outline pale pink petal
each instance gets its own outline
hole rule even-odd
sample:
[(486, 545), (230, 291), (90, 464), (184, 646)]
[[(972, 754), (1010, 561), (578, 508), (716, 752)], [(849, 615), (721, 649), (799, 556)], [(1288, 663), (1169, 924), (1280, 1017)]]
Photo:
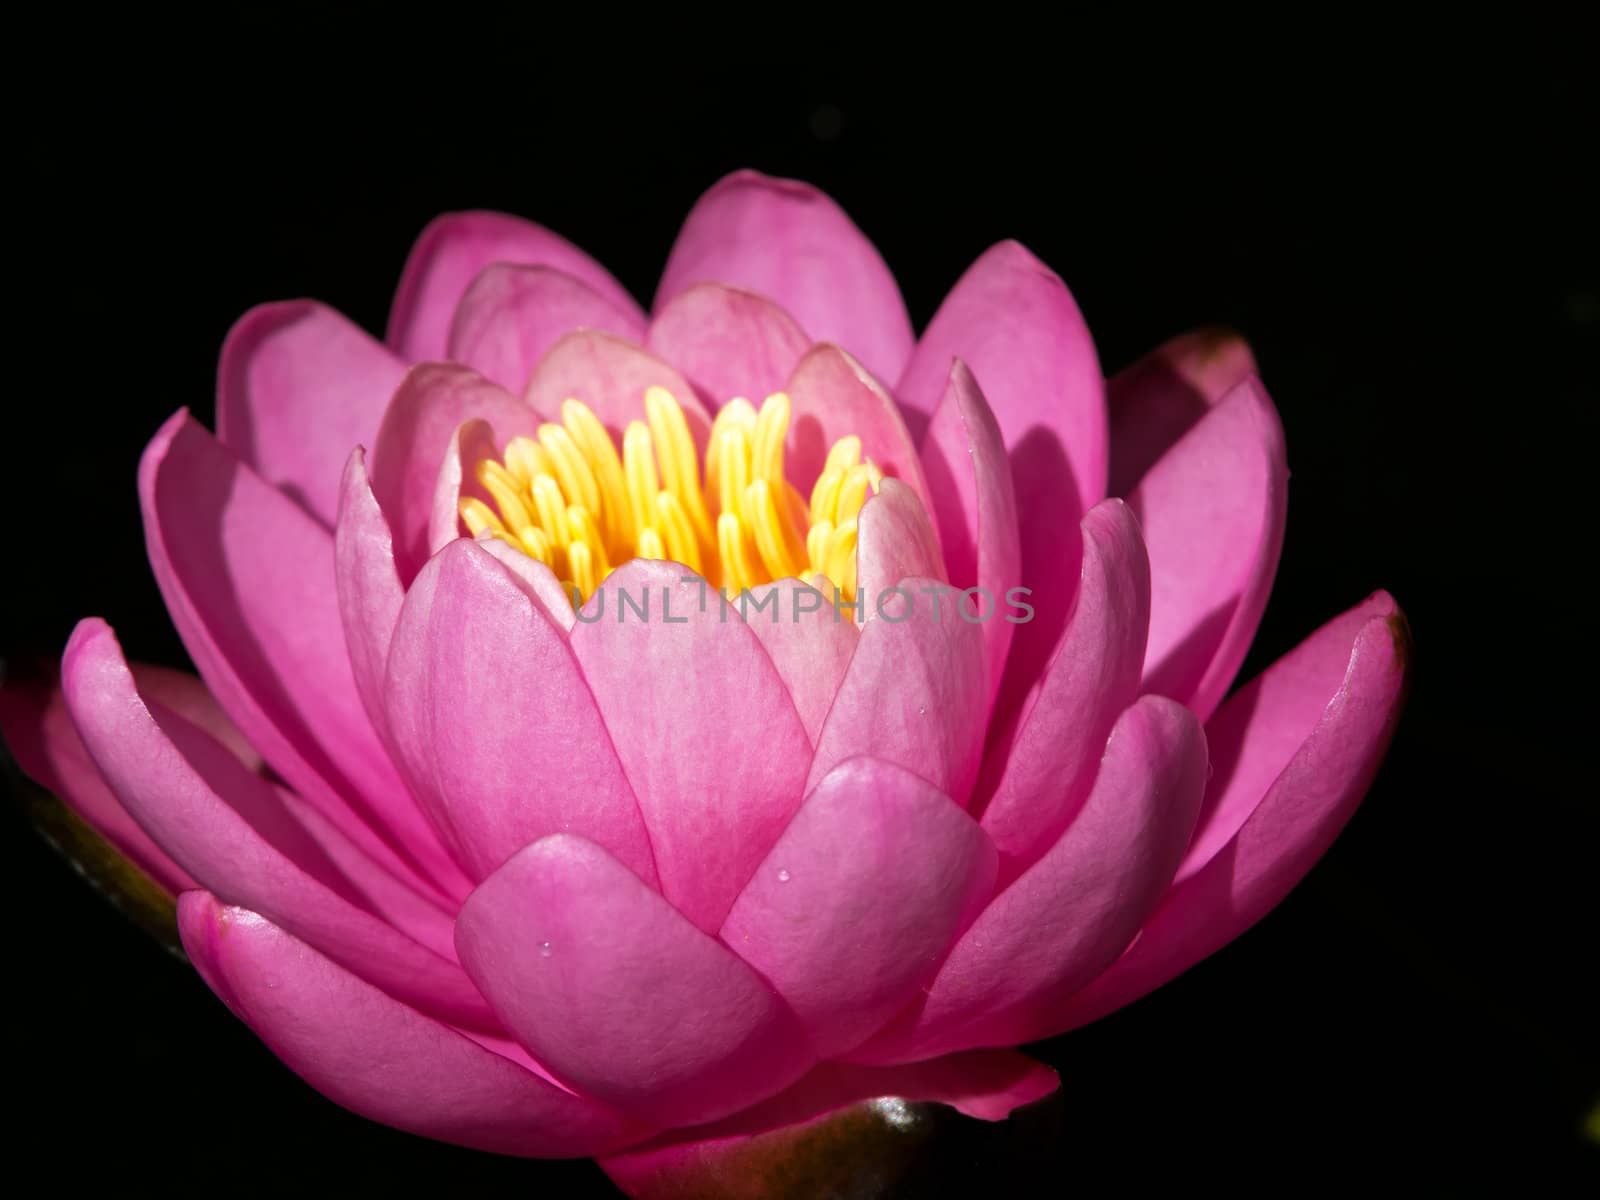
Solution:
[(663, 895), (708, 933), (719, 928), (732, 902), (801, 802), (811, 746), (787, 689), (757, 637), (720, 595), (678, 563), (632, 560), (613, 573), (580, 612), (569, 642), (602, 714), (649, 830)]
[[(857, 591), (870, 601), (906, 577), (928, 578), (943, 586), (948, 580), (944, 558), (931, 518), (915, 492), (900, 480), (885, 477), (876, 494), (869, 496), (858, 517), (857, 569)], [(961, 597), (950, 587), (940, 587), (939, 601), (941, 612), (956, 613)], [(856, 616), (863, 622), (877, 615), (871, 603)]]
[(635, 798), (562, 630), (553, 626), (510, 573), (473, 540), (459, 539), (427, 563), (406, 595), (389, 656), (386, 697), (397, 753), (414, 790), (453, 838), (475, 879), (488, 876), (520, 848), (548, 834), (570, 830), (600, 844), (648, 882), (656, 881), (650, 846)]
[(357, 893), (285, 808), (275, 787), (246, 769), (217, 742), (179, 717), (140, 700), (113, 633), (102, 621), (81, 621), (68, 646), (62, 668), (62, 685), (71, 714), (89, 752), (119, 800), (144, 829), (197, 882), (230, 902), (254, 908), (390, 994), (452, 1020), (493, 1026), (493, 1016), (460, 969), (361, 908)]
[(219, 366), (216, 415), (217, 437), (268, 482), (282, 489), (330, 528), (336, 516), (342, 468), (353, 447), (372, 442), (387, 405), (405, 373), (406, 363), (339, 313), (313, 301), (289, 301), (255, 307), (235, 324), (224, 343)]
[(187, 649), (217, 701), (278, 774), (385, 868), (442, 898), (465, 893), (465, 881), (403, 786), (365, 712), (355, 683), (338, 605), (333, 536), (280, 491), (267, 485), (180, 409), (153, 439), (140, 464), (140, 489), (149, 558), (167, 606)]
[(895, 585), (902, 591), (863, 598), (874, 614), (864, 625), (855, 652), (820, 735), (807, 786), (809, 792), (839, 763), (861, 754), (881, 759), (915, 773), (962, 805), (967, 802), (983, 741), (987, 708), (981, 626), (957, 615), (947, 595), (936, 613), (933, 592), (941, 587), (936, 580), (907, 578)]
[(635, 301), (597, 261), (557, 234), (520, 218), (495, 212), (469, 211), (442, 215), (430, 223), (417, 240), (407, 260), (390, 314), (386, 341), (407, 361), (441, 360), (446, 355), (449, 333), (458, 303), (483, 270), (495, 263), (543, 265), (578, 279), (642, 327), (644, 319)]
[[(1296, 655), (1300, 668), (1315, 676), (1341, 643), (1348, 648), (1347, 668), (1312, 730), (1286, 760), (1282, 735), (1306, 714), (1297, 698), (1282, 726), (1266, 717), (1252, 724), (1239, 746), (1218, 745), (1216, 779), (1269, 777), (1275, 764), (1282, 768), (1236, 833), (1197, 872), (1169, 891), (1126, 955), (1070, 1001), (1057, 1028), (1074, 1028), (1109, 1013), (1169, 980), (1237, 937), (1278, 904), (1321, 857), (1353, 814), (1381, 762), (1405, 698), (1410, 642), (1405, 620), (1386, 593), (1380, 593), (1359, 610), (1373, 612), (1354, 630), (1352, 621), (1337, 620), (1317, 633)], [(1214, 808), (1205, 820), (1215, 823), (1222, 814)]]
[(819, 1055), (829, 1057), (853, 1048), (882, 1025), (931, 973), (930, 968), (991, 893), (996, 871), (995, 849), (974, 820), (937, 790), (899, 767), (860, 757), (833, 769), (810, 795), (737, 899), (719, 938), (772, 983), (798, 1016)]
[(1132, 940), (1170, 882), (1194, 826), (1208, 769), (1205, 738), (1193, 714), (1168, 699), (1148, 695), (1130, 707), (1113, 728), (1096, 783), (1079, 816), (1044, 856), (994, 899), (956, 944), (908, 1022), (899, 1022), (860, 1054), (870, 1061), (907, 1061), (970, 1046), (1019, 1044), (1059, 1033), (1062, 1007), (1073, 993), (1112, 963)]
[(841, 343), (883, 378), (896, 378), (911, 353), (914, 334), (893, 276), (876, 249), (834, 201), (806, 183), (772, 178), (745, 169), (726, 176), (704, 194), (686, 219), (671, 252), (655, 298), (654, 311), (660, 314), (675, 297), (697, 283), (719, 282), (769, 297), (787, 311), (815, 340)]
[(1011, 471), (1000, 429), (974, 377), (959, 358), (952, 365), (946, 387), (921, 446), (920, 457), (927, 479), (951, 583), (966, 592), (976, 588), (965, 601), (974, 614), (989, 613), (983, 624), (990, 697), (996, 694), (1016, 625), (1004, 619), (1010, 589), (1023, 585), (1017, 503)]
[(333, 1102), (383, 1124), (416, 1134), (491, 1152), (538, 1157), (588, 1156), (628, 1145), (650, 1132), (589, 1100), (568, 1093), (455, 1030), (384, 994), (260, 915), (198, 891), (179, 899), (179, 929), (188, 956), (212, 990), (292, 1071)]
[(711, 417), (687, 380), (671, 365), (633, 343), (604, 333), (578, 330), (559, 339), (535, 366), (524, 393), (525, 402), (549, 419), (559, 421), (562, 401), (575, 398), (588, 406), (620, 445), (629, 422), (646, 420), (644, 394), (650, 386), (665, 388), (680, 403), (697, 449), (703, 452), (710, 431)]
[(489, 421), (475, 418), (462, 423), (452, 434), (441, 461), (433, 490), (426, 535), (426, 557), (432, 557), (449, 542), (465, 536), (468, 532), (460, 516), (460, 501), (465, 497), (477, 499), (494, 507), (493, 496), (477, 481), (476, 466), (484, 460), (499, 457), (502, 448)]
[(1239, 384), (1163, 455), (1126, 499), (1140, 522), (1151, 563), (1151, 619), (1143, 689), (1183, 702), (1206, 720), (1233, 680), (1259, 624), (1283, 545), (1288, 479), (1282, 430), (1274, 407), (1256, 379)]
[(129, 663), (141, 696), (158, 703), (201, 729), (223, 745), (251, 771), (259, 772), (264, 764), (261, 756), (222, 709), (199, 678), (187, 672), (150, 664)]
[(522, 391), (535, 364), (560, 336), (575, 329), (596, 329), (635, 341), (642, 340), (646, 329), (635, 307), (621, 308), (579, 279), (548, 266), (521, 266), (502, 263), (488, 266), (473, 282), (457, 307), (450, 330), (447, 359), (467, 365), (516, 394)]
[(1123, 501), (1103, 500), (1082, 521), (1084, 556), (1076, 602), (1061, 640), (1012, 731), (991, 740), (978, 786), (983, 826), (1001, 850), (1003, 878), (1009, 880), (1055, 841), (1087, 797), (1113, 724), (1138, 695), (1150, 606), (1149, 564), (1136, 522)]
[(859, 632), (853, 618), (834, 607), (832, 594), (792, 578), (749, 589), (742, 611), (743, 618), (758, 637), (789, 692), (809, 740), (814, 745), (855, 648)]
[(769, 395), (782, 391), (792, 371), (812, 342), (785, 310), (763, 296), (715, 283), (700, 283), (679, 293), (653, 316), (646, 341), (648, 348), (683, 372), (714, 409), (738, 395), (758, 403)]
[(345, 470), (341, 502), (335, 528), (335, 581), (339, 610), (353, 677), (364, 708), (381, 737), (388, 734), (382, 693), (388, 652), (404, 593), (395, 564), (391, 530), (371, 490), (362, 448), (353, 451)]
[(1107, 395), (1110, 423), (1109, 495), (1126, 496), (1149, 468), (1212, 407), (1236, 385), (1257, 373), (1254, 357), (1243, 339), (1225, 330), (1203, 329), (1175, 337), (1108, 380)]
[(579, 837), (558, 834), (523, 849), (467, 899), (459, 915), (457, 939), (462, 961), (511, 1031), (554, 1075), (583, 1094), (662, 1126), (717, 1119), (785, 1088), (814, 1064), (815, 1056), (788, 1009), (763, 979), (604, 851)]
[(451, 450), (453, 437), (462, 423), (476, 419), (486, 421), (493, 429), (499, 451), (515, 436), (532, 436), (539, 422), (538, 413), (506, 391), (468, 368), (444, 364), (422, 364), (407, 374), (383, 419), (370, 463), (372, 490), (393, 532), (395, 559), (402, 581), (409, 583), (427, 557), (436, 488), (442, 466)]
[(561, 584), (548, 566), (489, 534), (476, 538), (477, 544), (500, 563), (551, 623), (565, 634), (569, 634), (576, 622), (576, 615), (572, 607), (573, 591)]

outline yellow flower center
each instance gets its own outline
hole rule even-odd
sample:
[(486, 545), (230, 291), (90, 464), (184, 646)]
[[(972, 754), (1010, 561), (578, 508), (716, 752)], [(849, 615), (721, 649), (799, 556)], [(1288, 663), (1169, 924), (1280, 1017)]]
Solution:
[(758, 411), (744, 398), (734, 398), (716, 414), (705, 455), (704, 484), (683, 409), (666, 388), (650, 387), (644, 394), (645, 419), (629, 423), (620, 453), (596, 414), (574, 398), (562, 403), (561, 424), (542, 424), (535, 438), (517, 437), (508, 444), (503, 458), (479, 461), (474, 475), (494, 502), (462, 498), (460, 516), (474, 536), (488, 532), (549, 566), (570, 593), (587, 599), (616, 567), (634, 558), (677, 561), (729, 594), (781, 578), (794, 577), (835, 588), (845, 601), (855, 600), (857, 517), (869, 494), (877, 490), (883, 473), (870, 459), (862, 460), (860, 438), (847, 435), (833, 444), (808, 501), (784, 478), (784, 442), (790, 420), (790, 399), (782, 393), (769, 396)]

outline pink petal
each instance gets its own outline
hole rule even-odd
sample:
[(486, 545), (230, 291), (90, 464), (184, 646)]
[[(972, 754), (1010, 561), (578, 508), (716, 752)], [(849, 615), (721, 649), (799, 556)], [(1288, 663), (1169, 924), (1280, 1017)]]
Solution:
[(485, 459), (498, 457), (502, 448), (491, 425), (483, 419), (472, 419), (462, 423), (453, 433), (442, 459), (434, 485), (429, 513), (426, 538), (426, 557), (432, 557), (448, 543), (468, 535), (460, 516), (460, 500), (465, 497), (474, 498), (494, 506), (493, 498), (475, 477), (476, 465)]
[(726, 176), (701, 197), (685, 221), (672, 250), (655, 298), (654, 311), (660, 314), (674, 298), (696, 283), (717, 282), (757, 293), (779, 303), (815, 340), (836, 342), (847, 347), (883, 378), (897, 377), (913, 346), (912, 326), (893, 278), (877, 250), (833, 200), (805, 183), (767, 177), (747, 169)]
[(958, 617), (946, 601), (935, 616), (933, 598), (926, 590), (941, 587), (935, 580), (908, 578), (896, 585), (911, 596), (882, 594), (862, 600), (875, 611), (881, 599), (886, 613), (865, 621), (855, 652), (820, 735), (806, 790), (813, 790), (833, 768), (849, 758), (864, 754), (906, 768), (963, 805), (969, 796), (982, 744), (987, 710), (981, 626)]
[(810, 795), (740, 895), (721, 930), (720, 939), (773, 984), (799, 1018), (819, 1055), (827, 1058), (854, 1047), (883, 1024), (929, 974), (958, 931), (988, 897), (995, 879), (996, 857), (993, 845), (974, 821), (943, 794), (901, 768), (859, 757), (834, 768)]
[(1151, 562), (1151, 619), (1143, 689), (1177, 699), (1206, 720), (1234, 678), (1258, 626), (1276, 570), (1284, 536), (1288, 479), (1282, 430), (1274, 407), (1257, 380), (1251, 379), (1235, 388), (1161, 457), (1127, 498), (1140, 523)]
[(200, 884), (227, 900), (256, 909), (393, 996), (457, 1021), (493, 1027), (493, 1016), (459, 968), (359, 908), (354, 890), (286, 810), (272, 785), (250, 772), (215, 741), (171, 712), (147, 707), (139, 697), (113, 633), (102, 621), (82, 621), (69, 642), (62, 666), (63, 688), (72, 717), (87, 748), (119, 800), (152, 838)]
[(719, 928), (736, 896), (800, 804), (811, 747), (784, 683), (753, 632), (710, 588), (679, 564), (635, 559), (613, 573), (580, 612), (569, 642), (599, 707), (648, 828), (663, 895), (707, 933)]
[(1106, 384), (1111, 433), (1109, 494), (1125, 497), (1149, 468), (1212, 407), (1235, 386), (1257, 372), (1254, 358), (1244, 340), (1226, 330), (1207, 329), (1177, 336), (1116, 375)]
[[(1074, 1028), (1109, 1013), (1172, 978), (1231, 941), (1277, 905), (1321, 857), (1354, 812), (1378, 768), (1403, 705), (1409, 660), (1409, 637), (1404, 618), (1387, 595), (1380, 592), (1355, 612), (1369, 615), (1354, 629), (1355, 620), (1339, 619), (1314, 634), (1295, 654), (1295, 673), (1321, 677), (1328, 658), (1348, 648), (1347, 668), (1312, 730), (1285, 761), (1284, 734), (1307, 714), (1299, 698), (1291, 703), (1282, 724), (1264, 715), (1248, 728), (1240, 745), (1230, 746), (1231, 715), (1218, 742), (1213, 788), (1228, 796), (1233, 778), (1266, 778), (1281, 764), (1269, 787), (1235, 834), (1197, 871), (1169, 891), (1131, 949), (1110, 969), (1072, 999), (1058, 1028)], [(1203, 829), (1226, 816), (1211, 801)], [(1271, 690), (1276, 694), (1286, 681), (1276, 679)]]
[(697, 449), (704, 450), (712, 420), (687, 380), (672, 366), (633, 343), (603, 333), (580, 330), (560, 338), (536, 365), (524, 393), (525, 402), (552, 420), (559, 420), (562, 401), (573, 397), (591, 408), (619, 445), (630, 421), (645, 419), (644, 393), (651, 385), (665, 388), (680, 403)]
[(408, 361), (439, 360), (446, 356), (449, 332), (458, 303), (481, 272), (496, 262), (551, 267), (579, 280), (642, 327), (645, 319), (632, 298), (594, 259), (558, 235), (531, 222), (496, 212), (470, 211), (442, 215), (431, 222), (419, 237), (407, 260), (390, 315), (387, 342)]
[(459, 914), (457, 941), (463, 963), (520, 1041), (557, 1076), (580, 1092), (642, 1119), (665, 1125), (713, 1120), (779, 1091), (816, 1061), (793, 1016), (763, 979), (597, 846), (571, 835), (556, 835), (523, 849), (470, 896)]
[(785, 448), (787, 477), (808, 497), (834, 441), (853, 433), (861, 439), (863, 456), (874, 460), (887, 474), (898, 478), (911, 487), (929, 514), (934, 511), (920, 462), (897, 406), (885, 388), (858, 361), (835, 345), (815, 345), (797, 365), (785, 388), (792, 401), (791, 420)]
[(959, 590), (982, 589), (970, 597), (971, 611), (981, 615), (987, 609), (990, 615), (983, 625), (990, 698), (996, 694), (1016, 625), (1004, 619), (1010, 589), (1022, 585), (1018, 510), (1011, 472), (999, 426), (971, 372), (958, 358), (951, 367), (948, 383), (921, 446), (921, 462), (927, 476), (950, 580)]
[[(869, 496), (858, 517), (857, 592), (870, 600), (909, 576), (928, 578), (942, 584), (947, 581), (944, 558), (929, 514), (911, 487), (894, 478), (885, 478), (876, 495)], [(941, 611), (954, 614), (961, 597), (949, 587), (943, 588), (939, 600)], [(864, 622), (877, 614), (870, 603), (857, 617)]]
[(677, 294), (653, 316), (646, 341), (649, 349), (681, 370), (715, 409), (737, 395), (757, 402), (782, 390), (793, 370), (812, 342), (784, 309), (760, 295), (714, 283), (700, 283)]
[(576, 615), (572, 607), (572, 595), (557, 579), (549, 567), (491, 535), (485, 535), (477, 538), (477, 544), (500, 563), (523, 591), (538, 607), (543, 616), (564, 634), (569, 634), (576, 623)]
[(855, 649), (858, 633), (856, 623), (834, 607), (832, 596), (797, 580), (785, 579), (750, 589), (743, 618), (761, 642), (790, 695), (810, 743), (814, 745)]
[(466, 866), (478, 880), (488, 876), (520, 848), (548, 834), (569, 830), (599, 843), (652, 885), (656, 874), (638, 805), (565, 638), (502, 565), (473, 540), (460, 539), (429, 560), (407, 594), (388, 659), (387, 705), (398, 754), (414, 790), (460, 847)]
[(187, 649), (217, 701), (280, 776), (385, 868), (445, 900), (465, 882), (400, 781), (363, 707), (353, 675), (338, 608), (333, 538), (317, 521), (253, 473), (181, 410), (155, 436), (140, 464), (140, 487), (148, 552), (163, 597)]
[(981, 823), (1003, 853), (1002, 877), (1009, 880), (1054, 842), (1087, 797), (1114, 722), (1138, 695), (1150, 605), (1149, 564), (1136, 521), (1121, 500), (1102, 501), (1082, 521), (1084, 557), (1076, 601), (1063, 636), (1009, 736), (991, 740), (977, 794), (986, 798)]
[(578, 328), (599, 330), (636, 341), (643, 339), (645, 327), (635, 307), (621, 308), (575, 277), (547, 266), (520, 266), (501, 263), (485, 268), (472, 283), (458, 305), (450, 330), (447, 358), (467, 365), (516, 394), (522, 391), (535, 364), (559, 337)]
[(990, 904), (955, 945), (908, 1026), (889, 1032), (861, 1056), (876, 1061), (904, 1061), (977, 1045), (1005, 1045), (1037, 1040), (1060, 1031), (1059, 1015), (1068, 997), (1117, 959), (1168, 886), (1193, 829), (1206, 779), (1207, 758), (1204, 734), (1192, 713), (1166, 698), (1146, 696), (1129, 708), (1112, 731), (1098, 778), (1081, 814), (1048, 852)]
[(569, 1094), (455, 1030), (382, 993), (255, 912), (222, 904), (206, 892), (189, 892), (179, 901), (179, 928), (187, 954), (209, 986), (296, 1074), (333, 1102), (383, 1124), (428, 1137), (493, 1152), (538, 1157), (585, 1156), (628, 1145), (648, 1131), (583, 1098)]
[(383, 689), (388, 651), (404, 594), (395, 565), (391, 530), (372, 492), (366, 469), (364, 450), (354, 449), (345, 470), (341, 501), (335, 528), (335, 581), (341, 621), (355, 685), (368, 716), (382, 735), (388, 734)]
[(330, 528), (336, 515), (341, 470), (353, 446), (372, 442), (384, 411), (407, 369), (402, 361), (342, 315), (313, 301), (293, 301), (257, 306), (235, 323), (223, 346), (219, 368), (216, 418), (218, 438), (268, 482), (283, 490)]
[(464, 366), (424, 363), (407, 374), (383, 419), (374, 449), (371, 467), (372, 490), (393, 531), (395, 556), (401, 579), (409, 583), (428, 556), (428, 539), (440, 469), (451, 449), (453, 436), (464, 421), (483, 419), (494, 429), (499, 451), (515, 436), (535, 434), (539, 420), (536, 412), (501, 388)]

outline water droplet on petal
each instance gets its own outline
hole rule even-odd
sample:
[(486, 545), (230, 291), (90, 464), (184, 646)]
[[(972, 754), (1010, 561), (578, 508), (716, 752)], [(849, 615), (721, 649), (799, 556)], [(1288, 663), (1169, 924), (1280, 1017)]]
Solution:
[(791, 878), (791, 873), (785, 868), (780, 868), (777, 872), (777, 877), (780, 882), (788, 882)]
[(552, 954), (552, 950), (551, 943), (547, 941), (539, 942), (539, 952), (541, 957), (549, 958)]

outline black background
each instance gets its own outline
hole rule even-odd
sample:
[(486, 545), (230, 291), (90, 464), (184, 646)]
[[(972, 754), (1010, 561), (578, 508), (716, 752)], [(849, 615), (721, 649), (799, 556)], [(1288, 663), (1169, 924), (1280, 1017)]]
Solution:
[[(1360, 58), (1232, 48), (1156, 55), (1143, 40), (1056, 44), (1040, 65), (957, 39), (915, 56), (842, 51), (842, 36), (790, 59), (671, 54), (621, 65), (601, 28), (522, 44), (492, 25), (477, 31), (499, 54), (445, 50), (414, 26), (379, 47), (301, 15), (276, 22), (286, 50), (264, 51), (265, 24), (222, 31), (204, 54), (167, 37), (76, 48), (32, 98), (11, 150), (27, 212), (12, 230), (16, 311), (3, 502), (8, 555), (0, 654), (55, 656), (78, 616), (106, 616), (133, 658), (184, 664), (144, 560), (133, 482), (138, 453), (164, 417), (183, 404), (210, 424), (215, 354), (231, 321), (257, 301), (315, 295), (379, 334), (409, 241), (437, 211), (492, 206), (539, 219), (595, 254), (646, 304), (678, 224), (702, 189), (739, 165), (810, 180), (835, 195), (885, 254), (920, 328), (964, 267), (993, 240), (1016, 236), (1064, 276), (1090, 321), (1108, 374), (1187, 327), (1224, 323), (1248, 336), (1285, 422), (1292, 475), (1287, 550), (1247, 675), (1380, 585), (1408, 610), (1417, 644), (1415, 690), (1389, 761), (1346, 835), (1289, 900), (1244, 938), (1155, 995), (1041, 1051), (1062, 1072), (1065, 1099), (1049, 1118), (955, 1140), (915, 1194), (1065, 1194), (1100, 1178), (1151, 1186), (1202, 1178), (1245, 1191), (1349, 1172), (1374, 1182), (1464, 1180), (1501, 1168), (1573, 1184), (1596, 1160), (1580, 1129), (1600, 1095), (1594, 938), (1600, 813), (1587, 761), (1592, 742), (1592, 493), (1600, 293), (1594, 231), (1597, 196), (1583, 173), (1597, 130), (1582, 61), (1560, 38), (1463, 50), (1436, 42)], [(448, 1185), (607, 1195), (590, 1163), (523, 1164), (427, 1143), (367, 1123), (323, 1101), (278, 1064), (182, 964), (163, 955), (9, 813), (2, 851), (10, 962), (5, 1029), (16, 1162), (33, 1157), (72, 1177), (292, 1187), (326, 1179), (378, 1188)]]

